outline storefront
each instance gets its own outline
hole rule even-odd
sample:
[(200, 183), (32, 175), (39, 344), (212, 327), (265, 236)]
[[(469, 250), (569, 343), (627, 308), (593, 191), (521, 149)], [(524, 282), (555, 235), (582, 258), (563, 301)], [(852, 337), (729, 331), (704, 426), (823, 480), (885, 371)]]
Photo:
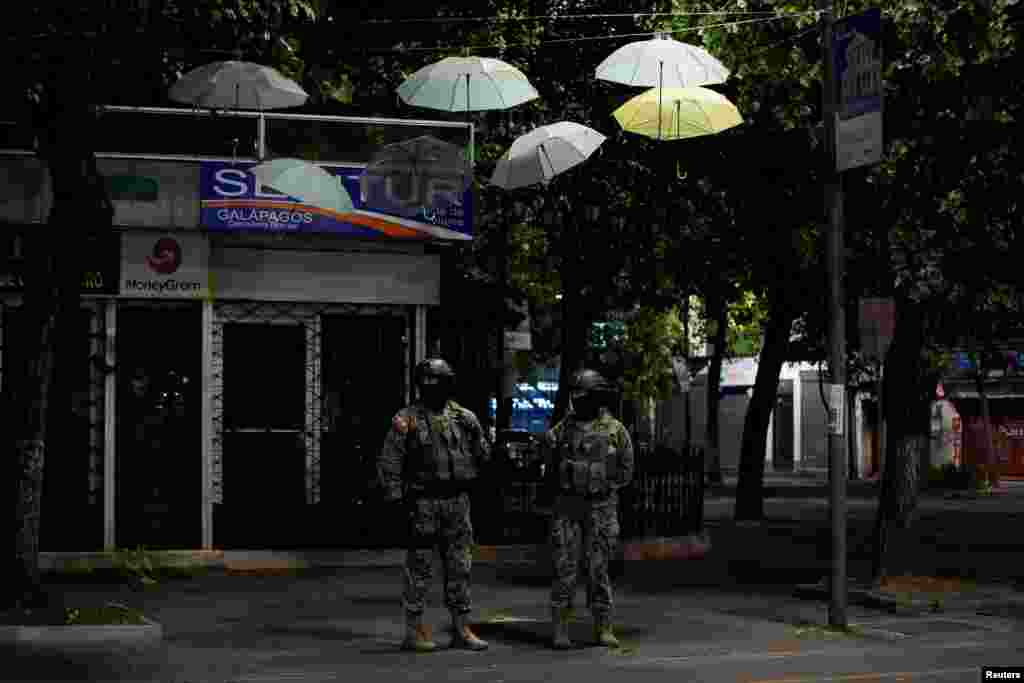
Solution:
[[(443, 244), (471, 238), (471, 211), (461, 215), (452, 206), (470, 207), (468, 191), (454, 204), (443, 183), (425, 183), (419, 197), (405, 187), (401, 206), (384, 211), (367, 203), (382, 192), (395, 202), (390, 183), (366, 182), (359, 164), (326, 166), (354, 201), (348, 213), (321, 211), (258, 184), (249, 172), (255, 160), (100, 157), (100, 171), (119, 188), (113, 195), (116, 227), (107, 250), (115, 266), (103, 272), (103, 288), (83, 301), (83, 354), (62, 354), (74, 371), (62, 371), (57, 381), (75, 382), (82, 434), (68, 432), (76, 446), (47, 461), (47, 487), (71, 487), (89, 516), (57, 502), (53, 491), (44, 514), (43, 550), (58, 551), (145, 547), (155, 549), (369, 547), (383, 540), (375, 521), (374, 459), (394, 413), (410, 398), (411, 367), (426, 355), (426, 310), (439, 304)], [(45, 175), (35, 196), (23, 197), (26, 229), (39, 229), (49, 207)], [(3, 298), (2, 339), (17, 340), (17, 292)], [(24, 356), (26, 344), (5, 341), (2, 356), (5, 382)], [(430, 203), (443, 196), (443, 210)], [(4, 162), (35, 164), (28, 158)]]

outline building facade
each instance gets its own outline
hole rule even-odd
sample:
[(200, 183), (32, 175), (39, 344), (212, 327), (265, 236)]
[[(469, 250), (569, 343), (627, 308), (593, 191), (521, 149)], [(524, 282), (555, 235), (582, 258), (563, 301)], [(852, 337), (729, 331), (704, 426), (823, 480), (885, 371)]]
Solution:
[[(394, 179), (404, 206), (382, 209), (367, 202), (367, 181), (361, 172), (372, 165), (373, 147), (362, 144), (357, 152), (320, 166), (337, 177), (354, 202), (350, 213), (327, 212), (257, 184), (249, 171), (257, 159), (100, 151), (97, 158), (115, 204), (115, 230), (91, 258), (98, 260), (84, 282), (78, 333), (62, 338), (56, 379), (72, 402), (53, 409), (66, 429), (54, 429), (46, 463), (42, 551), (85, 551), (143, 546), (154, 549), (365, 547), (387, 541), (373, 528), (374, 458), (395, 411), (410, 399), (410, 369), (427, 354), (427, 310), (440, 304), (441, 260), (449, 244), (472, 237), (469, 193), (437, 207), (438, 182), (426, 198), (403, 177)], [(22, 334), (19, 259), (24, 231), (42, 229), (50, 204), (46, 170), (31, 154), (11, 149), (0, 155), (4, 240), (10, 266), (0, 279), (0, 383), (13, 385), (33, 346)], [(291, 115), (277, 121), (383, 129), (399, 141), (410, 133), (410, 123)], [(416, 122), (411, 133), (467, 137), (468, 123)], [(453, 203), (469, 211), (458, 220), (437, 220)], [(201, 124), (202, 113), (159, 110), (161, 117), (193, 117)], [(263, 135), (270, 126), (254, 114), (250, 122)]]

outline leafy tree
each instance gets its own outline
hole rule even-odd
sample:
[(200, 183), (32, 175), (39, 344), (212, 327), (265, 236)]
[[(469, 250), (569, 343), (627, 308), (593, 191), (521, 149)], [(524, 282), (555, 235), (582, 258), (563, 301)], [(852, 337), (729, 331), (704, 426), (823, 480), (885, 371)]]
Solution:
[[(312, 5), (300, 0), (201, 2), (167, 0), (149, 5), (89, 2), (71, 7), (55, 2), (21, 4), (11, 10), (5, 65), (15, 79), (13, 91), (23, 95), (12, 113), (35, 141), (36, 153), (46, 164), (54, 197), (45, 226), (26, 235), (22, 325), (36, 353), (7, 397), (13, 428), (3, 444), (13, 489), (12, 554), (7, 557), (13, 578), (2, 596), (5, 604), (37, 605), (47, 599), (41, 588), (38, 561), (42, 481), (49, 435), (57, 425), (49, 424), (57, 337), (74, 333), (68, 318), (77, 311), (82, 275), (82, 254), (112, 226), (113, 210), (92, 147), (97, 135), (98, 105), (130, 101), (134, 104), (157, 104), (166, 99), (166, 89), (187, 62), (208, 57), (222, 45), (247, 52), (259, 49), (281, 58), (285, 54), (265, 36), (268, 27), (294, 24), (315, 15)], [(201, 51), (185, 39), (198, 37), (208, 29)], [(301, 67), (289, 57), (282, 66), (295, 70)]]

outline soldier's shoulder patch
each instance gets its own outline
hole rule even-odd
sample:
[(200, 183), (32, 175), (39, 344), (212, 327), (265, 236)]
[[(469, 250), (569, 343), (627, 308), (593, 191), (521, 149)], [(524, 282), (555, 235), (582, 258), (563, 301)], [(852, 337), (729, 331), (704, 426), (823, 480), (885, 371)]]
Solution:
[(408, 414), (404, 411), (401, 411), (393, 417), (392, 423), (392, 427), (398, 434), (405, 434), (415, 429), (417, 425), (415, 415)]

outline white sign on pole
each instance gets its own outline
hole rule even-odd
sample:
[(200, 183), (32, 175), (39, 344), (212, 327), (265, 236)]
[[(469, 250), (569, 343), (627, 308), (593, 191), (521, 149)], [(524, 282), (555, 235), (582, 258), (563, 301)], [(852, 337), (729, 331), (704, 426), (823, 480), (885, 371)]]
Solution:
[(528, 351), (532, 349), (532, 342), (530, 330), (524, 331), (512, 331), (506, 330), (504, 333), (504, 343), (505, 349), (512, 350), (519, 350)]
[(836, 384), (825, 385), (828, 404), (828, 434), (833, 435), (842, 436), (844, 433), (845, 411), (845, 386)]
[(834, 23), (834, 64), (837, 86), (836, 155), (837, 171), (880, 162), (883, 149), (883, 105), (881, 12), (877, 7), (862, 14), (844, 18)]

